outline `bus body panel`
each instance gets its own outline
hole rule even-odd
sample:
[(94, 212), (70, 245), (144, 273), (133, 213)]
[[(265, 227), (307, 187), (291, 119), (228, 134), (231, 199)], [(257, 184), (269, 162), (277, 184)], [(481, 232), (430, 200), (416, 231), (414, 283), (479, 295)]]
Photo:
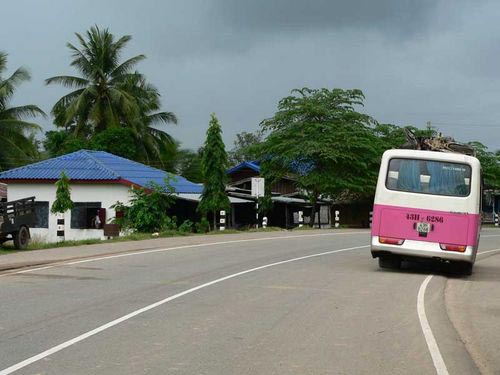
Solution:
[[(371, 250), (374, 257), (380, 256), (384, 254), (392, 254), (411, 257), (437, 258), (447, 260), (474, 262), (479, 240), (480, 216), (481, 182), (480, 163), (476, 158), (460, 154), (430, 151), (408, 150), (388, 150), (383, 155), (378, 179), (373, 212)], [(434, 194), (423, 192), (402, 191), (388, 188), (389, 172), (389, 164), (392, 159), (402, 159), (435, 161), (470, 166), (469, 193), (464, 196), (451, 196)], [(464, 252), (443, 250), (440, 244), (467, 246)], [(401, 245), (384, 243), (380, 243), (380, 237), (384, 237), (405, 240)], [(428, 223), (430, 229), (425, 233), (419, 233), (416, 226), (420, 223)]]

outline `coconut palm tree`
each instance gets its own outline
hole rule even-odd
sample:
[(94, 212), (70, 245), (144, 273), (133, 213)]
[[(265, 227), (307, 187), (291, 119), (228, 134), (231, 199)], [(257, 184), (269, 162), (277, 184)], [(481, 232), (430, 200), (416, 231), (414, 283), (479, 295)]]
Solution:
[(146, 79), (141, 75), (137, 73), (127, 76), (120, 88), (127, 92), (135, 98), (137, 103), (139, 116), (130, 124), (135, 136), (137, 140), (138, 152), (144, 162), (165, 167), (174, 167), (170, 160), (166, 160), (167, 157), (171, 157), (175, 152), (176, 148), (175, 140), (166, 132), (157, 127), (168, 124), (177, 124), (177, 117), (173, 112), (161, 111), (160, 95), (156, 87), (146, 81)]
[(0, 51), (0, 170), (8, 169), (33, 160), (38, 156), (38, 149), (36, 141), (33, 134), (41, 129), (37, 124), (25, 120), (40, 115), (45, 116), (45, 114), (37, 105), (27, 105), (11, 107), (9, 105), (17, 87), (22, 83), (30, 79), (28, 71), (22, 67), (17, 69), (14, 73), (7, 78), (2, 78), (7, 68), (7, 54)]
[(121, 62), (121, 55), (126, 45), (131, 39), (130, 35), (123, 36), (117, 40), (107, 29), (101, 30), (96, 26), (92, 26), (86, 33), (86, 39), (80, 33), (75, 33), (80, 45), (80, 49), (70, 43), (66, 44), (72, 53), (72, 60), (71, 65), (79, 72), (79, 76), (62, 75), (46, 79), (46, 84), (59, 84), (75, 90), (63, 96), (57, 101), (52, 110), (56, 125), (74, 131), (75, 135), (82, 136), (87, 136), (114, 126), (121, 126), (123, 122), (132, 123), (138, 116), (138, 108), (135, 98), (123, 88), (123, 83), (129, 76), (139, 74), (132, 71), (136, 64), (144, 59), (145, 55), (138, 55)]

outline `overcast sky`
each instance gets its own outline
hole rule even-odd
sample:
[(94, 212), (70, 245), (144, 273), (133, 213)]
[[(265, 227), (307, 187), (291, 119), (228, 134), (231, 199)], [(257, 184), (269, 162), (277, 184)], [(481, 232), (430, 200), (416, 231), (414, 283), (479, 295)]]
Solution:
[[(157, 0), (31, 0), (10, 0), (1, 3), (0, 50), (9, 53), (9, 71), (21, 65), (30, 69), (32, 81), (21, 86), (15, 100), (16, 104), (37, 104), (47, 112), (66, 89), (54, 86), (45, 87), (42, 80), (54, 75), (74, 73), (69, 66), (70, 54), (65, 45), (68, 41), (76, 43), (74, 32), (84, 33), (94, 23), (118, 36), (129, 34), (133, 36), (123, 58), (142, 53), (148, 57), (138, 67), (160, 91), (164, 110), (174, 111), (179, 119), (179, 124), (168, 129), (185, 147), (196, 148), (203, 143), (210, 113), (215, 112), (221, 121), (226, 144), (230, 149), (236, 132), (256, 130), (260, 121), (272, 115), (279, 100), (297, 87), (361, 88), (366, 96), (364, 111), (381, 122), (423, 127), (428, 120), (445, 133), (461, 140), (479, 140), (493, 149), (500, 149), (500, 1), (364, 0), (181, 0), (177, 1)], [(53, 128), (49, 119), (41, 122), (47, 130)]]

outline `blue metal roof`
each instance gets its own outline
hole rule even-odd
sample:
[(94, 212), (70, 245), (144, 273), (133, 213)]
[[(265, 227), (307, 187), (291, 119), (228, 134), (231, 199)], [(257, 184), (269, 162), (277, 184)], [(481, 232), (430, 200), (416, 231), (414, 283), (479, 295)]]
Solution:
[(227, 170), (227, 174), (230, 174), (243, 169), (248, 168), (256, 172), (260, 173), (260, 162), (258, 161), (245, 161)]
[(81, 150), (69, 154), (25, 166), (0, 173), (0, 181), (8, 182), (15, 180), (58, 180), (63, 170), (71, 180), (86, 181), (103, 181), (129, 182), (144, 187), (153, 182), (163, 185), (166, 177), (171, 176), (170, 183), (177, 193), (202, 193), (203, 185), (193, 183), (181, 176), (173, 175), (161, 170), (124, 158), (102, 151)]

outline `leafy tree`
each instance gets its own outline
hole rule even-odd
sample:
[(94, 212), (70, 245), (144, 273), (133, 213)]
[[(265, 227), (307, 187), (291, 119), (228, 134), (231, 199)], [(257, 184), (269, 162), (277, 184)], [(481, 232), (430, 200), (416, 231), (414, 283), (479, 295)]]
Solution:
[(356, 111), (356, 107), (363, 106), (364, 95), (360, 90), (326, 89), (314, 89), (305, 88), (298, 90), (292, 90), (292, 95), (284, 98), (278, 103), (278, 110), (272, 118), (265, 120), (261, 123), (262, 130), (271, 132), (260, 148), (262, 172), (268, 183), (287, 175), (293, 176), (299, 189), (303, 190), (313, 207), (311, 225), (314, 225), (317, 200), (322, 196), (338, 197), (342, 193), (356, 194), (361, 197), (367, 197), (373, 194), (377, 176), (380, 151), (380, 143), (373, 131), (374, 120), (370, 116)]
[(481, 163), (481, 168), (482, 170), (485, 187), (491, 189), (500, 189), (500, 156), (498, 150), (497, 153), (488, 151), (488, 148), (483, 144), (477, 141), (473, 141), (468, 143), (469, 145), (473, 147), (476, 152), (476, 156)]
[(35, 105), (10, 106), (10, 102), (18, 86), (22, 83), (29, 80), (30, 76), (27, 70), (23, 68), (19, 68), (7, 78), (3, 77), (7, 68), (7, 54), (0, 52), (0, 170), (7, 169), (32, 161), (38, 158), (38, 148), (34, 133), (40, 130), (39, 126), (25, 120), (40, 115), (45, 116), (44, 112)]
[(201, 162), (204, 186), (200, 202), (198, 206), (198, 210), (205, 215), (209, 213), (213, 214), (213, 228), (216, 229), (216, 216), (218, 210), (230, 210), (230, 203), (225, 190), (227, 177), (226, 172), (228, 164), (227, 154), (224, 143), (222, 139), (222, 130), (215, 114), (212, 112), (203, 151)]
[(69, 179), (66, 174), (62, 171), (60, 178), (56, 183), (56, 198), (51, 207), (51, 212), (55, 214), (63, 214), (67, 211), (72, 209), (74, 205), (71, 199), (71, 188), (69, 184)]
[(202, 163), (202, 156), (203, 150), (201, 147), (198, 151), (194, 151), (187, 149), (181, 149), (176, 152), (175, 157), (175, 169), (176, 173), (195, 183), (199, 183), (203, 182)]
[(246, 161), (256, 160), (258, 156), (258, 151), (257, 146), (262, 142), (263, 138), (263, 134), (259, 131), (252, 133), (243, 131), (237, 134), (234, 143), (234, 148), (228, 153), (230, 166), (234, 166)]
[(115, 210), (123, 212), (123, 217), (114, 221), (126, 228), (130, 228), (140, 232), (149, 233), (155, 232), (167, 229), (176, 229), (175, 219), (166, 215), (167, 211), (175, 201), (174, 189), (171, 185), (169, 180), (166, 178), (164, 186), (154, 183), (150, 184), (145, 188), (133, 188), (129, 191), (132, 197), (128, 206), (118, 201), (113, 207)]
[(408, 141), (403, 127), (391, 124), (383, 124), (377, 123), (374, 128), (374, 132), (381, 142), (384, 150), (395, 148), (399, 148)]
[(52, 110), (56, 125), (70, 131), (76, 138), (88, 140), (95, 134), (110, 128), (126, 127), (132, 130), (136, 144), (136, 160), (159, 166), (168, 165), (166, 158), (172, 153), (173, 139), (169, 134), (158, 128), (158, 126), (171, 123), (177, 123), (177, 117), (171, 112), (160, 112), (160, 95), (157, 89), (146, 81), (144, 77), (133, 68), (144, 59), (145, 55), (138, 55), (121, 62), (121, 53), (132, 37), (128, 35), (116, 39), (107, 29), (101, 30), (95, 25), (83, 36), (76, 33), (80, 48), (70, 43), (66, 44), (73, 54), (71, 65), (79, 72), (79, 76), (56, 76), (46, 80), (46, 84), (60, 84), (74, 90), (57, 101)]
[(136, 160), (138, 155), (135, 138), (132, 130), (127, 128), (110, 128), (99, 133), (94, 137), (92, 139), (90, 143), (90, 148), (97, 150), (104, 151), (130, 159)]
[(124, 81), (131, 75), (138, 74), (132, 71), (136, 64), (144, 59), (145, 55), (138, 55), (130, 58), (120, 63), (121, 54), (127, 43), (131, 40), (131, 36), (124, 36), (116, 40), (107, 29), (101, 30), (96, 25), (86, 32), (86, 39), (78, 33), (75, 34), (81, 45), (80, 49), (70, 43), (66, 44), (72, 53), (73, 60), (71, 64), (82, 76), (71, 76), (65, 75), (48, 78), (46, 84), (59, 84), (75, 90), (67, 94), (57, 101), (52, 110), (56, 125), (74, 130), (76, 135), (86, 135), (103, 130), (109, 127), (120, 126), (122, 119), (131, 124), (138, 116), (138, 107), (133, 96), (123, 88)]
[(89, 140), (82, 138), (78, 138), (72, 133), (66, 130), (61, 130), (57, 131), (47, 131), (45, 134), (45, 138), (43, 142), (43, 146), (49, 157), (56, 157), (83, 149), (87, 149), (91, 148)]

